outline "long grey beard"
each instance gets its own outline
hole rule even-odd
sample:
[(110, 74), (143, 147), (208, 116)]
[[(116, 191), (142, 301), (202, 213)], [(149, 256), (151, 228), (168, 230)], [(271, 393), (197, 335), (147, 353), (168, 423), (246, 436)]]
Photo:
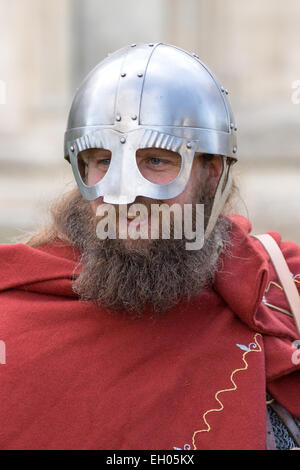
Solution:
[(73, 282), (73, 289), (79, 296), (81, 300), (94, 302), (99, 306), (114, 311), (125, 311), (131, 315), (141, 316), (146, 309), (156, 313), (165, 312), (182, 300), (189, 300), (199, 294), (205, 288), (212, 284), (218, 265), (219, 254), (227, 247), (229, 239), (228, 235), (230, 224), (226, 218), (219, 218), (214, 229), (201, 250), (186, 250), (185, 244), (187, 240), (169, 239), (152, 240), (140, 247), (138, 242), (135, 247), (128, 247), (122, 240), (114, 239), (98, 240), (96, 233), (96, 220), (87, 201), (86, 202), (79, 194), (60, 217), (60, 228), (74, 245), (78, 247), (82, 254), (80, 261), (82, 271), (78, 278)]

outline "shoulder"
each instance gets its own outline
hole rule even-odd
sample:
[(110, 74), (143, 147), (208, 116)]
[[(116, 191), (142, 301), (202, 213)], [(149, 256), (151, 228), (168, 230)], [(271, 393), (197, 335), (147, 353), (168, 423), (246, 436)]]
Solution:
[[(222, 272), (217, 275), (218, 283), (221, 287), (223, 295), (236, 314), (253, 328), (258, 328), (268, 335), (291, 336), (296, 335), (296, 326), (287, 301), (286, 296), (269, 255), (262, 243), (253, 236), (251, 223), (243, 216), (231, 214), (228, 217), (231, 223), (229, 253), (225, 253)], [(287, 263), (291, 277), (300, 294), (300, 247), (297, 243), (290, 241), (284, 241), (279, 233), (274, 231), (269, 231), (268, 234), (275, 240)]]
[(81, 254), (75, 248), (69, 245), (61, 244), (52, 244), (44, 245), (35, 248), (22, 243), (6, 245), (0, 245), (0, 291), (19, 287), (24, 285), (42, 281), (48, 279), (62, 277), (65, 273), (70, 272), (74, 269), (74, 265)]
[[(297, 243), (290, 241), (284, 241), (278, 232), (271, 231), (267, 233), (277, 244), (287, 264), (291, 280), (292, 280), (298, 290), (300, 297), (300, 247)], [(268, 253), (266, 253), (270, 267), (269, 276), (269, 282), (266, 288), (266, 294), (273, 297), (279, 301), (283, 310), (283, 313), (289, 313), (284, 308), (283, 302), (286, 306), (286, 298), (282, 284), (274, 268), (274, 264)], [(261, 241), (257, 240), (257, 244), (261, 245)], [(280, 304), (279, 309), (280, 310)]]
[[(246, 244), (250, 242), (254, 248), (254, 252), (260, 253), (263, 256), (269, 261), (269, 257), (262, 245), (253, 235), (257, 235), (253, 232), (251, 222), (246, 218), (238, 214), (227, 214), (226, 217), (230, 220), (232, 228), (231, 231), (232, 243), (238, 243), (243, 242)], [(276, 231), (271, 230), (266, 232), (268, 234), (275, 240), (279, 247), (291, 270), (291, 274), (294, 279), (300, 279), (300, 245), (293, 241), (283, 240), (281, 234)]]

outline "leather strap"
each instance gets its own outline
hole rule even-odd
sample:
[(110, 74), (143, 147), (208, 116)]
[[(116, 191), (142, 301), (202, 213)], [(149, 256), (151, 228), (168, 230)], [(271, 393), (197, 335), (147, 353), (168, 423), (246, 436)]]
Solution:
[(211, 233), (220, 214), (229, 195), (232, 185), (232, 178), (231, 167), (233, 163), (232, 161), (228, 163), (228, 166), (226, 166), (226, 162), (223, 161), (223, 170), (215, 193), (213, 205), (211, 210), (211, 214), (205, 232), (205, 239), (207, 239)]
[(260, 241), (268, 253), (271, 259), (278, 277), (284, 290), (290, 309), (294, 317), (295, 322), (297, 329), (300, 335), (300, 296), (291, 275), (289, 268), (283, 255), (278, 245), (271, 235), (267, 234), (260, 235), (254, 235), (254, 237)]

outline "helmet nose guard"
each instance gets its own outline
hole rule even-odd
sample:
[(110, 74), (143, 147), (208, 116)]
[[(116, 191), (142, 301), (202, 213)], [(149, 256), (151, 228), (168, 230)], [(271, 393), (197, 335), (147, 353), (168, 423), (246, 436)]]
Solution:
[[(230, 105), (227, 98), (228, 93), (198, 57), (174, 46), (159, 43), (134, 45), (123, 48), (110, 55), (96, 66), (88, 75), (77, 91), (70, 110), (64, 145), (65, 158), (70, 161), (81, 194), (88, 200), (94, 200), (103, 195), (104, 201), (119, 204), (132, 202), (139, 195), (157, 199), (169, 199), (181, 193), (187, 184), (195, 152), (223, 155), (223, 171), (215, 195), (211, 216), (206, 229), (206, 237), (209, 235), (227, 199), (231, 185), (231, 165), (225, 165), (226, 156), (237, 161), (236, 127)], [(179, 152), (182, 159), (182, 167), (175, 180), (167, 184), (160, 185), (149, 182), (139, 172), (134, 155), (138, 149), (148, 147), (162, 148)], [(102, 181), (90, 187), (85, 184), (78, 169), (77, 156), (79, 152), (90, 148), (105, 148), (111, 150), (112, 156), (110, 168)]]

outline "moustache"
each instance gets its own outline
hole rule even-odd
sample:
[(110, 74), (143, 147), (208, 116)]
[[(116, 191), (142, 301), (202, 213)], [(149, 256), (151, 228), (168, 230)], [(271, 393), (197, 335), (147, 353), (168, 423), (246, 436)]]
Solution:
[[(113, 207), (116, 215), (118, 218), (122, 213), (122, 216), (125, 212), (127, 215), (130, 210), (130, 208), (137, 204), (143, 205), (147, 211), (149, 217), (151, 214), (151, 205), (160, 205), (165, 203), (165, 201), (156, 199), (148, 198), (142, 196), (138, 196), (135, 200), (135, 201), (129, 204), (118, 204), (102, 203), (101, 205), (105, 210), (105, 206), (109, 207)], [(100, 218), (100, 219), (104, 217), (104, 215), (100, 215), (102, 216), (96, 216)]]

